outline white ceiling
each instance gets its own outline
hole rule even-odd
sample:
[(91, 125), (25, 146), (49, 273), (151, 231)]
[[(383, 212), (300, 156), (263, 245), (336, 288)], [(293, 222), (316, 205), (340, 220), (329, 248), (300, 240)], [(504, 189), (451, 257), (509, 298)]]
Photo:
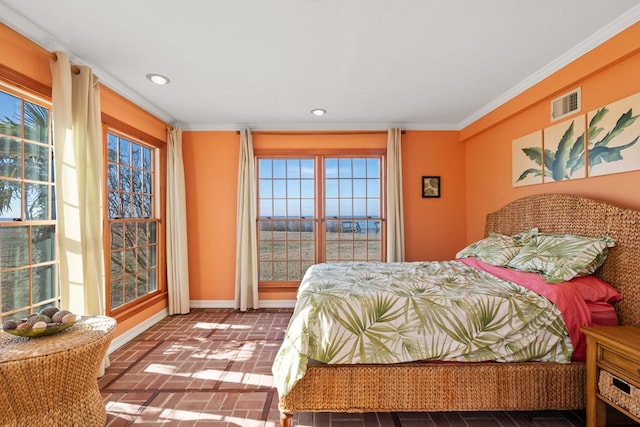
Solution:
[[(50, 51), (65, 50), (74, 63), (90, 65), (103, 83), (162, 119), (186, 130), (253, 129), (385, 129), (393, 125), (407, 129), (460, 129), (640, 19), (640, 1), (636, 0), (177, 0), (0, 0), (0, 20)], [(151, 72), (164, 74), (172, 79), (168, 86), (155, 86), (144, 77)], [(323, 108), (329, 112), (323, 117), (311, 116), (310, 109)]]

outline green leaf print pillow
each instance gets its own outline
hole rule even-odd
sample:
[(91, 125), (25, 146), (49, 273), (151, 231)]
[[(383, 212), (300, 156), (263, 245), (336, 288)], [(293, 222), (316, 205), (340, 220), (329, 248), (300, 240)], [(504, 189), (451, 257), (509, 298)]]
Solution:
[(536, 234), (538, 230), (534, 229), (527, 230), (513, 236), (509, 236), (496, 233), (492, 233), (486, 238), (473, 243), (457, 253), (456, 258), (474, 257), (488, 264), (496, 266), (506, 266), (510, 259), (518, 254), (522, 246), (529, 242)]
[(539, 233), (535, 238), (521, 248), (518, 254), (509, 261), (507, 266), (518, 270), (539, 273), (544, 280), (549, 283), (558, 283), (569, 280), (575, 277), (585, 276), (593, 273), (605, 262), (609, 248), (615, 246), (615, 240), (609, 237), (587, 237), (568, 234), (561, 235), (559, 234)]

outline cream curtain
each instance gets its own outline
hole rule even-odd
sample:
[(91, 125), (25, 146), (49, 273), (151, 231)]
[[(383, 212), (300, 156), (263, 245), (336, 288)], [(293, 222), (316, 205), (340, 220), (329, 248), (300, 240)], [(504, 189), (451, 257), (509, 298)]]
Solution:
[[(57, 209), (60, 282), (62, 307), (76, 314), (91, 315), (105, 315), (105, 286), (102, 229), (103, 214), (102, 205), (102, 155), (103, 151), (98, 80), (89, 67), (81, 66), (78, 73), (72, 73), (68, 57), (64, 52), (56, 52), (57, 59), (51, 61), (52, 80), (54, 163), (56, 182), (56, 203)], [(107, 355), (101, 365), (100, 377), (109, 363)]]
[(167, 165), (167, 264), (167, 277), (169, 308), (169, 314), (185, 314), (190, 312), (188, 262), (186, 206), (184, 167), (182, 153), (182, 131), (178, 128), (170, 128), (167, 133), (168, 144)]
[(77, 314), (94, 315), (105, 315), (105, 297), (102, 234), (102, 148), (99, 88), (98, 81), (89, 67), (81, 66), (79, 74), (72, 73), (67, 55), (61, 52), (56, 52), (57, 60), (52, 60), (51, 66), (53, 81), (52, 87), (54, 148), (56, 180), (56, 195), (58, 226), (62, 306)]
[(388, 130), (387, 149), (387, 262), (400, 262), (405, 260), (404, 228), (403, 211), (402, 174), (401, 135), (401, 130), (397, 128), (393, 128)]
[(255, 164), (251, 134), (249, 130), (241, 130), (238, 171), (237, 222), (235, 293), (235, 307), (243, 311), (251, 308), (255, 309), (259, 308), (258, 285), (257, 243), (256, 230), (256, 215)]

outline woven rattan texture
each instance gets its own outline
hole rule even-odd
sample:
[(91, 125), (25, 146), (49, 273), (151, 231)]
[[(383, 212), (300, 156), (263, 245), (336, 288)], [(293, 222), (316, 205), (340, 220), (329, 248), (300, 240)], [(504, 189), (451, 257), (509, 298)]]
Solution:
[(85, 427), (104, 426), (106, 419), (106, 412), (97, 383), (98, 371), (115, 331), (115, 321), (107, 317), (89, 317), (81, 320), (73, 326), (55, 335), (37, 338), (17, 337), (0, 331), (0, 420), (2, 426), (28, 427), (33, 426), (80, 426)]
[(622, 324), (640, 326), (640, 260), (640, 211), (622, 208), (605, 202), (572, 195), (556, 194), (542, 194), (522, 198), (487, 216), (486, 232), (494, 231), (504, 234), (513, 234), (536, 226), (543, 232), (578, 234), (591, 237), (610, 236), (616, 240), (616, 246), (610, 249), (607, 262), (595, 273), (625, 295), (624, 299), (615, 306)]
[[(308, 411), (329, 412), (441, 411), (456, 410), (494, 410), (575, 409), (584, 408), (585, 363), (559, 364), (531, 362), (508, 364), (489, 363), (467, 364), (445, 363), (415, 363), (400, 365), (352, 365), (346, 366), (310, 365), (305, 376), (288, 395), (280, 400), (280, 410), (285, 414)], [(624, 209), (601, 202), (571, 195), (543, 194), (516, 200), (498, 211), (487, 216), (486, 231), (513, 234), (529, 228), (537, 227), (542, 231), (597, 236), (607, 235), (616, 239), (617, 245), (598, 274), (625, 294), (625, 300), (616, 307), (624, 324), (640, 325), (640, 282), (636, 280), (640, 275), (640, 212)]]

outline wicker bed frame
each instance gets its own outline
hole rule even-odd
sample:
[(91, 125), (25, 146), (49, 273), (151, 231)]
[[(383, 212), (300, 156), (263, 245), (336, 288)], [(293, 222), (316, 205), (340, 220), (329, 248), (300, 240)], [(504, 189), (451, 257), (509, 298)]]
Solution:
[[(584, 387), (585, 363), (560, 364), (535, 362), (521, 363), (416, 363), (390, 365), (341, 365), (309, 364), (305, 377), (279, 402), (282, 427), (291, 427), (294, 412), (399, 412), (576, 409), (585, 407)], [(618, 244), (610, 250), (607, 262), (595, 273), (626, 296), (616, 307), (622, 324), (640, 326), (640, 211), (621, 208), (605, 202), (572, 195), (556, 194), (541, 194), (518, 199), (495, 212), (487, 215), (485, 233), (494, 232), (511, 235), (534, 226), (545, 232), (578, 234), (588, 236), (612, 236)]]

